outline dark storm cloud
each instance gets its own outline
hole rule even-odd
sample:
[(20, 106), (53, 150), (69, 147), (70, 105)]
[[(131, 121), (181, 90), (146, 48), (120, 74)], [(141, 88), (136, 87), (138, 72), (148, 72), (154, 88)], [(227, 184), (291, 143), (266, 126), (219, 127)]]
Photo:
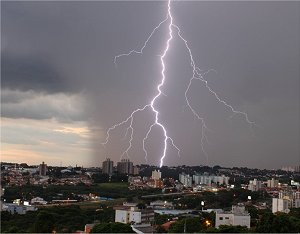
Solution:
[(84, 105), (81, 95), (73, 94), (67, 94), (61, 93), (49, 94), (41, 93), (33, 91), (23, 91), (6, 89), (2, 89), (1, 94), (1, 117), (16, 119), (21, 119), (44, 120), (55, 119), (61, 122), (71, 122), (82, 121), (86, 119), (86, 117), (82, 108)]
[[(277, 167), (299, 163), (299, 66), (300, 62), (299, 31), (299, 2), (254, 2), (176, 1), (171, 3), (174, 20), (182, 28), (182, 34), (189, 42), (197, 65), (204, 70), (214, 68), (218, 73), (211, 72), (205, 77), (213, 89), (225, 100), (237, 109), (248, 113), (250, 120), (255, 121), (260, 127), (251, 128), (241, 115), (232, 116), (231, 110), (216, 101), (201, 82), (195, 81), (188, 95), (193, 106), (206, 120), (211, 131), (207, 133), (209, 142), (205, 146), (209, 156), (208, 163), (232, 166)], [(64, 2), (48, 1), (46, 2), (2, 2), (2, 58), (8, 69), (2, 76), (4, 87), (8, 89), (33, 90), (44, 93), (67, 92), (76, 93), (84, 89), (88, 104), (77, 107), (85, 112), (94, 136), (95, 161), (99, 162), (107, 156), (118, 161), (122, 149), (127, 147), (128, 142), (120, 139), (125, 135), (124, 129), (119, 129), (112, 133), (112, 143), (104, 150), (99, 142), (103, 141), (103, 131), (113, 124), (126, 119), (132, 110), (148, 103), (155, 92), (156, 86), (159, 81), (161, 65), (157, 55), (161, 54), (167, 36), (165, 24), (156, 33), (144, 51), (144, 56), (136, 55), (120, 58), (116, 68), (113, 63), (114, 56), (120, 53), (125, 53), (132, 49), (139, 49), (151, 31), (166, 15), (166, 2)], [(167, 95), (158, 99), (157, 106), (161, 112), (160, 118), (182, 151), (182, 157), (178, 158), (175, 151), (170, 149), (165, 161), (168, 165), (181, 164), (206, 164), (206, 159), (199, 145), (201, 137), (201, 127), (186, 106), (183, 95), (191, 74), (188, 54), (181, 41), (175, 36), (166, 59), (167, 64), (166, 69), (167, 79), (162, 91)], [(144, 163), (144, 153), (140, 145), (146, 130), (153, 119), (153, 113), (147, 112), (139, 115), (135, 119), (135, 138), (130, 156), (137, 163)], [(146, 146), (149, 150), (149, 162), (157, 164), (161, 152), (161, 132), (156, 128)], [(14, 118), (26, 115), (16, 108), (11, 112), (14, 103), (19, 103), (20, 99), (4, 96), (7, 105), (4, 113)]]
[(57, 92), (69, 91), (71, 87), (67, 85), (65, 81), (57, 71), (48, 62), (44, 62), (42, 58), (26, 57), (13, 57), (13, 55), (8, 55), (2, 52), (1, 69), (1, 86), (6, 89), (21, 90), (25, 91), (30, 90), (44, 91), (52, 93)]

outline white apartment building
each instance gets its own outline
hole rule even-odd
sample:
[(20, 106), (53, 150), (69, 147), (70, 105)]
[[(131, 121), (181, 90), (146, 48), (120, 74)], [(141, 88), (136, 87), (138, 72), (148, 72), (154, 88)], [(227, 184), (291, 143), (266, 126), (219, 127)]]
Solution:
[(300, 208), (300, 192), (298, 191), (281, 191), (279, 194), (278, 198), (273, 198), (272, 201), (272, 211), (273, 213), (280, 212), (289, 213), (291, 207), (292, 208)]
[(184, 174), (179, 174), (179, 181), (186, 187), (192, 187), (192, 177), (189, 175), (182, 173)]
[(212, 182), (213, 183), (221, 185), (228, 185), (229, 183), (229, 177), (227, 177), (224, 175), (218, 176), (214, 175), (210, 175), (206, 173), (202, 174), (204, 175), (199, 174), (193, 175), (193, 180), (196, 185), (203, 184), (210, 186), (211, 186)]
[(146, 224), (150, 223), (155, 220), (154, 219), (154, 211), (151, 209), (146, 209), (142, 210), (138, 209), (137, 204), (128, 204), (124, 203), (123, 206), (118, 206), (114, 208), (115, 210), (115, 222), (118, 222), (126, 224)]
[(279, 183), (279, 180), (275, 180), (273, 177), (271, 180), (267, 180), (267, 187), (273, 188), (278, 187)]
[(289, 213), (290, 209), (289, 211), (290, 206), (291, 208), (290, 201), (291, 200), (287, 199), (273, 198), (272, 201), (272, 213), (280, 212)]
[(256, 179), (252, 180), (249, 181), (248, 190), (253, 191), (257, 191), (262, 188), (262, 182)]
[(153, 172), (152, 170), (152, 174), (151, 178), (155, 180), (160, 180), (161, 178), (161, 174), (160, 170), (154, 170)]
[(215, 228), (216, 227), (217, 228), (221, 225), (229, 225), (236, 226), (240, 225), (241, 226), (245, 226), (248, 228), (250, 228), (250, 218), (251, 220), (250, 214), (246, 211), (244, 206), (236, 205), (238, 206), (232, 206), (232, 210), (229, 212), (216, 212)]

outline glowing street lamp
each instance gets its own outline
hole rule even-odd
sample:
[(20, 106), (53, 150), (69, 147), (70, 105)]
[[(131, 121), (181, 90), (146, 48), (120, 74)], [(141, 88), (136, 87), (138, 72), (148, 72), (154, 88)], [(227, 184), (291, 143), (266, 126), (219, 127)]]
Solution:
[(205, 220), (205, 223), (206, 227), (210, 227), (211, 226), (211, 222), (209, 220)]

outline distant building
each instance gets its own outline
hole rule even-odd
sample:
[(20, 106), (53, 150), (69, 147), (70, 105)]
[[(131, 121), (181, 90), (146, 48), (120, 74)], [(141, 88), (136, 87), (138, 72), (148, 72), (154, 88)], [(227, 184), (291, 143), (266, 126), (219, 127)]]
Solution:
[(102, 166), (102, 173), (112, 175), (113, 173), (113, 163), (114, 165), (113, 161), (110, 160), (110, 158), (107, 158), (106, 161), (103, 161)]
[(42, 176), (46, 176), (47, 170), (47, 163), (46, 165), (43, 161), (42, 164), (39, 165), (39, 175)]
[(292, 208), (300, 208), (300, 192), (298, 191), (286, 190), (284, 191), (280, 191), (279, 194), (278, 198), (273, 198), (272, 201), (272, 211), (273, 213), (280, 212), (289, 213), (291, 207)]
[(2, 206), (2, 211), (7, 211), (12, 214), (26, 214), (28, 210), (29, 211), (35, 211), (38, 209), (34, 206), (28, 205), (23, 205), (15, 203), (3, 203)]
[(154, 170), (153, 172), (152, 170), (152, 174), (151, 178), (155, 180), (160, 180), (161, 178), (161, 174), (160, 170)]
[(262, 182), (256, 179), (252, 180), (249, 181), (248, 190), (253, 191), (257, 191), (261, 189), (262, 187)]
[(33, 204), (39, 204), (43, 205), (47, 204), (47, 200), (46, 202), (43, 198), (37, 197), (33, 198), (32, 198), (30, 203)]
[(184, 185), (182, 186), (188, 187), (192, 187), (192, 177), (189, 175), (182, 173), (183, 174), (179, 174), (179, 181)]
[(120, 163), (119, 161), (117, 164), (117, 170), (119, 174), (133, 174), (133, 163), (128, 159), (122, 159)]
[(139, 175), (139, 167), (135, 166), (133, 168), (133, 175)]
[(203, 184), (210, 186), (211, 186), (212, 182), (213, 183), (220, 185), (228, 185), (229, 183), (229, 177), (228, 177), (224, 175), (219, 176), (213, 175), (209, 175), (208, 173), (204, 173), (203, 175), (199, 174), (193, 175), (193, 180), (196, 185)]
[(271, 180), (267, 180), (267, 187), (272, 188), (278, 187), (279, 183), (279, 180), (275, 180), (273, 177)]
[(150, 187), (155, 188), (161, 188), (163, 187), (163, 183), (162, 180), (158, 179), (150, 179), (147, 181), (147, 185)]
[(135, 203), (123, 203), (123, 206), (118, 206), (114, 207), (115, 211), (115, 222), (118, 222), (126, 224), (150, 224), (153, 220), (154, 222), (154, 211), (151, 209), (139, 209)]
[(151, 202), (150, 201), (150, 206), (148, 206), (156, 210), (159, 209), (157, 210), (170, 209), (174, 209), (174, 206), (172, 202), (163, 201), (159, 200)]
[(290, 166), (282, 167), (281, 170), (291, 172), (300, 172), (300, 165), (296, 165), (298, 166)]
[(236, 226), (240, 225), (241, 226), (245, 226), (248, 228), (250, 228), (250, 218), (251, 220), (250, 214), (246, 211), (244, 206), (240, 205), (236, 205), (238, 206), (232, 206), (232, 210), (229, 212), (216, 212), (215, 228), (216, 227), (217, 228), (221, 225), (229, 225)]
[(290, 204), (290, 200), (288, 199), (272, 198), (272, 213), (280, 212), (289, 213), (290, 210), (289, 209), (291, 205)]
[(93, 228), (96, 224), (94, 223), (92, 224), (86, 224), (85, 227), (84, 233), (90, 233)]

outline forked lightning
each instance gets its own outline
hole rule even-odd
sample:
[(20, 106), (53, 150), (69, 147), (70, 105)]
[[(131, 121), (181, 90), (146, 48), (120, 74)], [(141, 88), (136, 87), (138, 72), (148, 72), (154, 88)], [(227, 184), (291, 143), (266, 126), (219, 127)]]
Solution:
[(168, 134), (166, 127), (160, 122), (159, 115), (159, 111), (155, 105), (158, 98), (163, 94), (161, 89), (164, 85), (166, 77), (165, 72), (165, 58), (169, 50), (170, 44), (174, 36), (174, 30), (180, 40), (184, 43), (190, 58), (190, 63), (193, 75), (191, 77), (185, 90), (185, 96), (186, 104), (194, 116), (200, 121), (201, 127), (201, 148), (207, 159), (209, 158), (206, 151), (204, 145), (207, 140), (206, 132), (208, 128), (203, 117), (202, 118), (192, 106), (188, 97), (188, 94), (193, 81), (201, 81), (212, 95), (216, 98), (216, 100), (224, 105), (232, 111), (233, 115), (238, 114), (244, 116), (246, 122), (252, 126), (256, 123), (249, 120), (247, 113), (235, 110), (232, 105), (229, 104), (220, 98), (218, 94), (210, 87), (204, 77), (206, 73), (202, 73), (200, 69), (196, 65), (190, 48), (186, 39), (182, 35), (179, 27), (174, 23), (171, 8), (171, 0), (168, 0), (167, 9), (167, 17), (155, 27), (140, 50), (133, 50), (129, 52), (115, 56), (114, 63), (117, 64), (118, 57), (129, 56), (133, 54), (142, 54), (149, 41), (154, 34), (163, 24), (168, 22), (168, 37), (165, 43), (165, 47), (160, 56), (161, 66), (161, 81), (157, 86), (156, 93), (153, 97), (150, 103), (149, 103), (144, 106), (133, 111), (127, 119), (114, 125), (108, 129), (105, 141), (101, 144), (106, 145), (109, 141), (111, 131), (126, 124), (130, 124), (126, 129), (126, 136), (130, 131), (128, 146), (121, 156), (121, 158), (125, 155), (129, 158), (129, 150), (131, 149), (134, 132), (133, 123), (135, 114), (149, 109), (153, 112), (155, 117), (146, 134), (142, 142), (143, 149), (145, 153), (145, 159), (147, 162), (147, 157), (146, 142), (151, 132), (155, 126), (159, 127), (163, 134), (163, 148), (160, 160), (160, 167), (162, 167), (167, 153), (168, 144), (175, 148), (180, 156), (180, 150), (176, 145), (173, 139)]

